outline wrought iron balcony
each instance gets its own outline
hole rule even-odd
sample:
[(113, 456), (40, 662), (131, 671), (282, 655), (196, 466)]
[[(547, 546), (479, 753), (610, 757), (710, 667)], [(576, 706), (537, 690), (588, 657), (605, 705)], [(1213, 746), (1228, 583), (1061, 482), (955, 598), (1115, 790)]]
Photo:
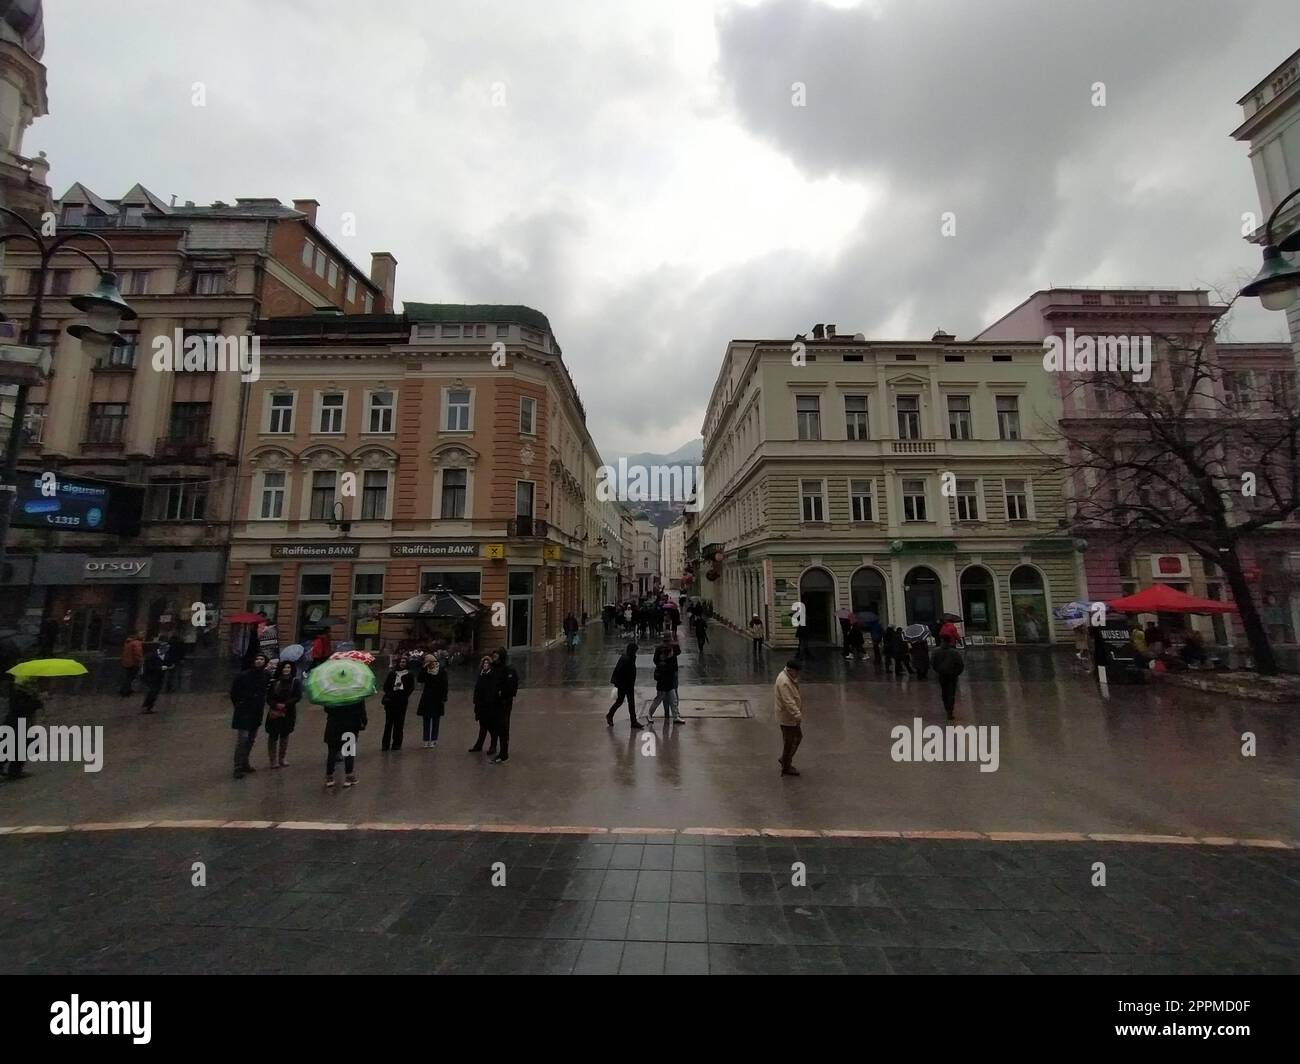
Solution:
[(546, 538), (548, 531), (548, 525), (546, 521), (538, 518), (525, 516), (519, 516), (508, 521), (507, 526), (508, 536), (512, 538)]

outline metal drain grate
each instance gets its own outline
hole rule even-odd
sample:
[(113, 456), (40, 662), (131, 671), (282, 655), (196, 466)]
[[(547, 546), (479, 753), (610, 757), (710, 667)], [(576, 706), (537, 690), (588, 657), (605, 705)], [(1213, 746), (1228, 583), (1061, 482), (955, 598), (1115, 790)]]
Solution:
[[(751, 718), (748, 701), (744, 699), (719, 699), (682, 698), (678, 709), (684, 718)], [(644, 701), (642, 708), (642, 719), (648, 712), (653, 700)], [(663, 714), (665, 708), (661, 705), (656, 711), (656, 720)]]

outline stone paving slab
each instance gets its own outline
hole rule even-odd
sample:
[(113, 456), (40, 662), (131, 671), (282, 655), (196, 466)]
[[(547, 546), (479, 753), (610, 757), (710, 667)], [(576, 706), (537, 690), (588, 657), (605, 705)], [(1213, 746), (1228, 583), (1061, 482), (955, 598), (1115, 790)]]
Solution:
[[(512, 973), (545, 974), (1276, 973), (1300, 973), (1300, 850), (1259, 847), (1133, 842), (696, 834), (329, 830), (299, 824), (294, 830), (156, 829), (73, 831), (0, 835), (5, 904), (0, 910), (0, 970), (13, 973)], [(1092, 886), (1096, 861), (1105, 864), (1106, 886)], [(207, 885), (192, 885), (195, 862), (202, 862)]]

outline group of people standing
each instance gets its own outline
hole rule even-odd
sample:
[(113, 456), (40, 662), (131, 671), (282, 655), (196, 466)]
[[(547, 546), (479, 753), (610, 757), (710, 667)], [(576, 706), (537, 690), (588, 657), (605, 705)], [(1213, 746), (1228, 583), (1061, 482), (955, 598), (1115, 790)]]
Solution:
[[(295, 662), (270, 660), (259, 650), (231, 682), (230, 697), (233, 709), (230, 727), (236, 731), (233, 771), (236, 780), (256, 771), (250, 757), (259, 731), (265, 726), (269, 768), (286, 767), (289, 738), (296, 726), (303, 685)], [(423, 745), (427, 750), (436, 747), (449, 689), (447, 666), (437, 654), (398, 654), (382, 683), (381, 703), (385, 717), (381, 745), (382, 752), (401, 751), (409, 703), (417, 684), (422, 688), (416, 710), (423, 722)], [(356, 785), (356, 752), (359, 735), (369, 724), (365, 699), (323, 706), (326, 753), (325, 787), (335, 787), (338, 764), (344, 767), (344, 788)], [(509, 704), (505, 705), (503, 734), (508, 744)], [(506, 662), (505, 668), (514, 679), (510, 698), (517, 687), (517, 677)], [(476, 719), (480, 714), (476, 695)]]
[(664, 706), (664, 718), (677, 725), (685, 722), (681, 715), (678, 689), (679, 673), (678, 659), (681, 652), (674, 631), (665, 629), (661, 644), (655, 648), (653, 660), (656, 695), (649, 709), (646, 721), (642, 722), (638, 717), (635, 690), (639, 644), (629, 641), (614, 667), (610, 680), (616, 690), (616, 700), (606, 715), (607, 725), (613, 727), (616, 711), (626, 702), (632, 729), (637, 730), (648, 727), (660, 705)]
[(482, 752), (485, 739), (489, 742), (487, 752), (493, 764), (505, 764), (509, 759), (510, 721), (519, 682), (518, 673), (511, 665), (505, 648), (497, 648), (492, 654), (481, 656), (473, 693), (474, 714), (479, 726), (478, 738), (468, 751), (472, 753)]

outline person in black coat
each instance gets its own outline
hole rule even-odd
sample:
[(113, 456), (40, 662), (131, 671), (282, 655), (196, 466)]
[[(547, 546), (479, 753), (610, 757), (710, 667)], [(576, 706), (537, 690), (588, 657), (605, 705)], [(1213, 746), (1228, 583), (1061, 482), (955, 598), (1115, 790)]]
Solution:
[(164, 681), (174, 667), (174, 658), (169, 644), (164, 640), (160, 640), (154, 651), (145, 657), (142, 670), (146, 693), (143, 708), (143, 713), (154, 713), (153, 708), (163, 687)]
[(942, 701), (949, 721), (954, 718), (954, 707), (958, 678), (964, 669), (964, 662), (961, 655), (954, 647), (952, 638), (944, 635), (941, 639), (941, 646), (933, 656), (933, 666), (940, 685)]
[(496, 693), (498, 754), (492, 763), (497, 764), (507, 763), (509, 756), (510, 722), (514, 699), (517, 694), (519, 682), (518, 673), (509, 662), (508, 653), (504, 647), (499, 647), (493, 653), (494, 660), (493, 671), (497, 685)]
[(448, 675), (437, 655), (429, 654), (424, 659), (424, 665), (418, 678), (422, 689), (417, 711), (422, 720), (424, 749), (436, 747), (442, 717), (444, 713), (449, 688)]
[(281, 662), (267, 688), (267, 713), (265, 726), (270, 764), (270, 768), (285, 767), (288, 739), (296, 724), (296, 706), (302, 695), (301, 685), (297, 678), (293, 662)]
[(930, 656), (927, 637), (921, 638), (910, 643), (909, 652), (911, 664), (916, 672), (918, 679), (926, 680), (930, 664)]
[(382, 704), (385, 712), (385, 722), (381, 742), (381, 751), (401, 751), (405, 721), (410, 697), (415, 685), (415, 678), (409, 667), (409, 657), (404, 653), (398, 655), (394, 666), (384, 679)]
[(708, 642), (708, 622), (702, 610), (697, 616), (694, 625), (694, 630), (697, 641), (698, 651), (702, 657), (704, 649)]
[(852, 657), (856, 661), (863, 657), (865, 649), (864, 631), (861, 625), (852, 624), (846, 636), (846, 656)]
[(479, 724), (479, 734), (475, 743), (468, 752), (482, 752), (484, 739), (491, 737), (488, 753), (494, 755), (497, 747), (497, 680), (493, 673), (491, 656), (485, 654), (480, 661), (473, 694), (474, 715)]
[(369, 724), (364, 700), (356, 702), (325, 706), (326, 724), (324, 739), (327, 746), (326, 775), (325, 786), (329, 788), (335, 787), (335, 771), (338, 761), (342, 759), (345, 772), (344, 788), (353, 787), (357, 781), (355, 770), (355, 754), (360, 733)]
[(616, 710), (626, 701), (632, 728), (637, 730), (643, 726), (637, 717), (634, 688), (637, 670), (636, 661), (638, 646), (636, 642), (629, 642), (614, 668), (611, 677), (611, 682), (615, 688), (618, 697), (606, 715), (607, 725), (612, 727)]
[(233, 708), (231, 726), (237, 733), (233, 764), (234, 779), (240, 779), (248, 773), (256, 772), (249, 762), (249, 756), (258, 731), (262, 723), (270, 677), (266, 668), (267, 662), (265, 656), (259, 653), (254, 658), (251, 666), (238, 674), (233, 681), (230, 693)]
[[(44, 707), (35, 678), (15, 678), (11, 680), (8, 701), (8, 709), (4, 722), (5, 726), (17, 732), (20, 720), (25, 720), (28, 726), (34, 724), (37, 714)], [(24, 765), (25, 751), (14, 750), (14, 760), (7, 763), (0, 762), (0, 770), (6, 774), (10, 780), (15, 780), (27, 775)]]

